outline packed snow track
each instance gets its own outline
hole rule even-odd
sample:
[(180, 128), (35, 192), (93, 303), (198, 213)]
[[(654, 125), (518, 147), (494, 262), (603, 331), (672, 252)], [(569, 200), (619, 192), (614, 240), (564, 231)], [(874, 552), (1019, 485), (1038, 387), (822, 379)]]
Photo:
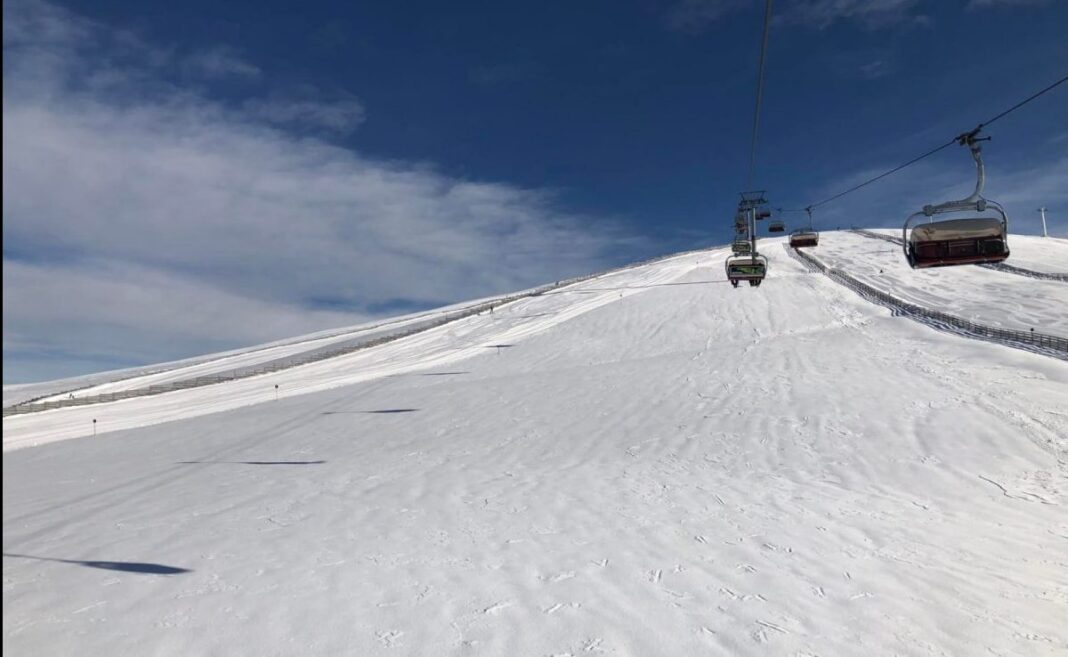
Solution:
[[(770, 276), (760, 288), (731, 288), (722, 275), (726, 249), (685, 255), (607, 275), (338, 358), (222, 384), (87, 407), (65, 408), (4, 418), (4, 648), (14, 655), (309, 655), (1059, 655), (1068, 649), (1068, 362), (933, 330), (867, 301), (822, 274), (812, 273), (769, 239)], [(983, 271), (1022, 284), (1010, 292), (1028, 320), (1052, 330), (1065, 325), (1057, 309), (1020, 296), (1040, 293), (1023, 277)], [(993, 281), (960, 303), (992, 321), (1013, 322)], [(817, 255), (833, 252), (839, 237), (879, 249), (874, 239), (824, 234)], [(914, 292), (937, 298), (938, 287)]]

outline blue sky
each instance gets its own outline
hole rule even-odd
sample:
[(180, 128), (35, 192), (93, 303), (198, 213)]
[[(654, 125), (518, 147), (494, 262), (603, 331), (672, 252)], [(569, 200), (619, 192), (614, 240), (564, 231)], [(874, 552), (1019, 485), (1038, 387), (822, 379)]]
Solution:
[[(4, 5), (4, 382), (35, 380), (199, 354), (528, 286), (665, 252), (725, 242), (747, 162), (762, 3), (755, 0), (520, 3), (44, 2), (13, 0)], [(948, 139), (1068, 73), (1068, 3), (1036, 0), (777, 0), (756, 177), (776, 207), (802, 207)], [(1006, 204), (1018, 232), (1037, 232), (1037, 205), (1047, 205), (1054, 230), (1068, 235), (1068, 90), (1064, 86), (990, 128), (988, 196)], [(821, 209), (816, 225), (895, 225), (920, 204), (966, 194), (973, 174), (967, 153), (954, 147), (878, 185)]]

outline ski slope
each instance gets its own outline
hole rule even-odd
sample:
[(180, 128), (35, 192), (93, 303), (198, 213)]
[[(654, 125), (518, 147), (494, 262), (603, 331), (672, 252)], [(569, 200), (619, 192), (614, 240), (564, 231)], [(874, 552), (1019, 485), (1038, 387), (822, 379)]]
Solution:
[(766, 241), (772, 271), (762, 287), (732, 289), (723, 276), (724, 249), (682, 256), (604, 276), (343, 357), (239, 381), (92, 407), (65, 408), (4, 419), (4, 647), (15, 654), (510, 655), (931, 655), (1056, 655), (1068, 650), (1068, 362), (936, 331), (864, 301), (825, 276), (807, 272), (773, 240)]
[(70, 394), (78, 397), (118, 392), (191, 379), (201, 376), (227, 373), (236, 370), (255, 366), (356, 340), (369, 340), (439, 318), (443, 315), (498, 298), (488, 297), (376, 322), (329, 330), (254, 346), (148, 366), (131, 368), (62, 379), (57, 381), (3, 386), (3, 403), (5, 407), (30, 400), (51, 401), (61, 399)]
[(492, 349), (498, 351), (512, 346), (512, 342), (545, 329), (647, 286), (669, 281), (696, 261), (697, 256), (687, 254), (655, 267), (641, 267), (600, 277), (594, 282), (580, 283), (510, 304), (499, 312), (465, 318), (380, 347), (260, 376), (148, 397), (128, 399), (108, 404), (65, 408), (4, 419), (4, 450), (103, 432), (131, 428), (273, 400), (281, 396), (298, 395), (380, 377), (405, 373), (422, 368), (444, 365)]
[(1015, 266), (1051, 274), (1068, 274), (1068, 257), (1066, 253), (1068, 249), (1068, 239), (1051, 237), (1043, 238), (1011, 234), (1009, 238), (1011, 254), (1010, 258), (1007, 262)]
[[(862, 281), (904, 300), (991, 326), (1025, 331), (1032, 329), (1068, 338), (1068, 284), (1059, 281), (1041, 280), (975, 266), (945, 267), (911, 270), (898, 245), (848, 232), (831, 232), (823, 234), (819, 247), (809, 252), (827, 265), (845, 270)], [(1011, 234), (1009, 241), (1012, 254), (1006, 264), (1057, 274), (1059, 263), (1068, 262), (1068, 242)]]

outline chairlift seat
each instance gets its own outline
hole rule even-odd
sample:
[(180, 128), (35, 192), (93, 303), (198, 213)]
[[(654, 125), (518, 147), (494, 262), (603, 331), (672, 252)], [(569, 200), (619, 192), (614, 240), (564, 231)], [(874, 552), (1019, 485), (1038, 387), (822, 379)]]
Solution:
[(1009, 251), (1006, 242), (1003, 221), (992, 218), (968, 218), (941, 221), (914, 226), (909, 238), (909, 249), (911, 264), (916, 268), (962, 264), (1001, 262), (1008, 257)]
[(790, 239), (790, 246), (795, 248), (803, 247), (818, 246), (819, 236), (817, 231), (798, 230), (791, 234)]
[(768, 229), (769, 232), (776, 233), (785, 232), (786, 228), (785, 224), (780, 221), (774, 221), (769, 224)]
[(747, 254), (751, 253), (751, 243), (747, 240), (737, 240), (732, 243), (732, 252), (735, 254)]
[(744, 279), (754, 278), (758, 277), (762, 278), (766, 274), (766, 269), (762, 262), (750, 262), (748, 263), (732, 263), (729, 269), (730, 275), (737, 278)]
[(725, 267), (728, 280), (735, 286), (741, 281), (761, 281), (765, 278), (767, 271), (767, 261), (765, 257), (759, 256), (739, 257), (729, 258), (726, 263)]

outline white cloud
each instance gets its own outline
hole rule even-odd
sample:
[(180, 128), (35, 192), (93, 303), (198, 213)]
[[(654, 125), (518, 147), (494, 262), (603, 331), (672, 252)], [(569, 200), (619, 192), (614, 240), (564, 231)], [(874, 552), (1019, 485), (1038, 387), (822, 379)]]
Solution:
[[(312, 332), (325, 326), (352, 324), (368, 318), (359, 314), (303, 308), (295, 304), (278, 303), (233, 293), (214, 285), (152, 266), (143, 266), (114, 260), (67, 263), (27, 263), (3, 261), (5, 326), (3, 342), (5, 351), (52, 354), (56, 350), (105, 361), (117, 359), (132, 363), (173, 359), (194, 354), (205, 347), (220, 351), (234, 344), (254, 344), (282, 336)], [(56, 340), (72, 327), (77, 327), (76, 341)]]
[(363, 105), (357, 99), (350, 97), (333, 100), (291, 97), (274, 97), (267, 99), (250, 99), (244, 103), (243, 108), (251, 116), (271, 123), (287, 126), (320, 129), (341, 135), (347, 135), (356, 129), (365, 119), (365, 111)]
[(189, 71), (207, 78), (216, 79), (235, 78), (258, 78), (262, 71), (254, 65), (246, 61), (232, 48), (224, 46), (218, 46), (188, 55), (185, 59), (184, 64)]
[(997, 6), (1039, 6), (1049, 4), (1051, 0), (970, 0), (967, 6), (968, 9), (973, 9)]
[[(906, 24), (928, 27), (930, 18), (915, 11), (923, 0), (786, 0), (773, 4), (773, 21), (778, 24), (802, 25), (817, 29), (824, 29), (838, 22), (847, 21), (857, 23), (866, 29), (879, 29)], [(678, 0), (665, 12), (664, 21), (668, 28), (686, 33), (700, 33), (717, 21), (738, 10), (746, 8), (761, 9), (765, 3), (761, 0)], [(1017, 0), (1024, 3), (1032, 0)]]
[[(314, 121), (335, 131), (355, 123), (356, 107), (284, 109), (283, 101), (239, 110), (160, 81), (155, 71), (169, 61), (165, 53), (121, 58), (107, 29), (45, 4), (14, 1), (4, 5), (3, 185), (5, 377), (32, 378), (33, 352), (92, 354), (128, 365), (130, 352), (140, 361), (154, 361), (357, 322), (367, 317), (370, 308), (400, 300), (430, 305), (512, 290), (603, 267), (639, 244), (608, 223), (562, 211), (550, 192), (448, 177), (426, 164), (375, 160), (314, 138), (273, 127), (274, 121)], [(21, 37), (8, 43), (7, 28), (20, 22)]]
[(866, 79), (877, 79), (889, 75), (892, 71), (892, 66), (882, 59), (870, 62), (859, 67), (859, 74)]
[(926, 16), (915, 14), (913, 10), (920, 4), (920, 0), (798, 0), (785, 6), (777, 18), (784, 23), (800, 24), (823, 30), (840, 21), (848, 20), (858, 23), (867, 29), (878, 29), (908, 23), (926, 25), (928, 21)]
[(664, 17), (665, 24), (669, 29), (689, 33), (697, 33), (702, 31), (710, 25), (724, 16), (743, 7), (754, 4), (751, 0), (678, 0), (669, 8)]

